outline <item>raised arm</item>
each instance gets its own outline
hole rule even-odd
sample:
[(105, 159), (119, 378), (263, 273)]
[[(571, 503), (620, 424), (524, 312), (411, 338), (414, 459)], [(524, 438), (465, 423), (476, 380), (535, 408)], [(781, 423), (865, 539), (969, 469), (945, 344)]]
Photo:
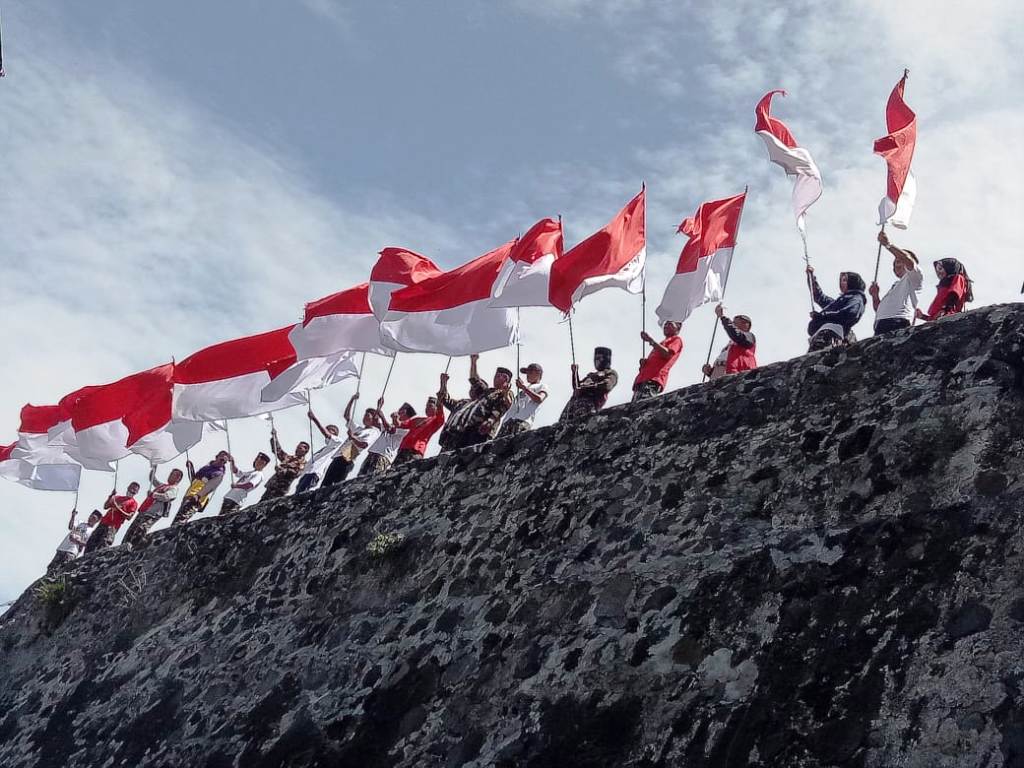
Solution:
[(832, 298), (823, 293), (814, 273), (814, 268), (808, 265), (806, 271), (811, 284), (813, 298), (815, 303), (822, 308), (833, 302)]
[(359, 394), (357, 391), (349, 400), (345, 408), (344, 413), (344, 417), (347, 422), (351, 421), (353, 408), (358, 398)]
[(651, 345), (654, 350), (663, 357), (667, 358), (671, 357), (672, 353), (670, 349), (656, 340), (645, 331), (640, 333), (642, 340)]
[(278, 459), (280, 461), (286, 461), (288, 457), (287, 453), (281, 448), (275, 428), (271, 430), (270, 445), (271, 450)]
[(736, 328), (731, 319), (723, 315), (720, 319), (723, 327), (730, 340), (744, 348), (752, 348), (755, 343), (754, 335), (748, 331), (742, 331)]
[(517, 389), (535, 403), (542, 403), (548, 394), (544, 391), (537, 393), (530, 390), (528, 384), (520, 378), (517, 378), (516, 383)]
[(310, 420), (316, 427), (323, 436), (326, 441), (330, 438), (329, 434), (324, 428), (321, 423), (312, 411), (311, 409), (307, 411), (307, 415)]

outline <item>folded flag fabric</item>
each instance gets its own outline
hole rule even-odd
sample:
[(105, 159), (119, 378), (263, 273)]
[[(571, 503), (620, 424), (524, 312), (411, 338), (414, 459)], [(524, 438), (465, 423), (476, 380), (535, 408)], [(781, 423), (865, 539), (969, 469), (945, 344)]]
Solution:
[(441, 270), (429, 259), (417, 253), (400, 248), (388, 247), (379, 252), (379, 257), (372, 270), (370, 275), (368, 300), (372, 311), (379, 321), (383, 319), (389, 308), (391, 296), (395, 291), (441, 274)]

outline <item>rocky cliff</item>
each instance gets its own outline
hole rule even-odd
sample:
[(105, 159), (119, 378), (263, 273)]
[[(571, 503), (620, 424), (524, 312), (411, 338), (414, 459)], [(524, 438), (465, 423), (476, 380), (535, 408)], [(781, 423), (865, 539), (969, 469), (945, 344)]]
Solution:
[(7, 766), (361, 766), (644, 766), (1024, 766), (1024, 306), (989, 308), (841, 350), (821, 353), (608, 411), (578, 426), (557, 426), (342, 486), (161, 532), (142, 550), (115, 549), (79, 560), (69, 570), (63, 595), (29, 590), (3, 618), (0, 632), (0, 764)]

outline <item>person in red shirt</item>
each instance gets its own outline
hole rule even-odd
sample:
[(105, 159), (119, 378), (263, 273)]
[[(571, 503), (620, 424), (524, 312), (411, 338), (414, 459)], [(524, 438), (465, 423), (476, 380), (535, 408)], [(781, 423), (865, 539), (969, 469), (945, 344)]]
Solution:
[(670, 371), (678, 359), (683, 348), (683, 342), (679, 334), (682, 325), (676, 321), (666, 321), (663, 325), (665, 339), (659, 343), (645, 331), (641, 333), (642, 340), (652, 346), (650, 354), (640, 361), (640, 370), (633, 384), (633, 402), (654, 397), (664, 391)]
[(922, 312), (918, 307), (915, 318), (926, 321), (934, 320), (940, 317), (954, 314), (964, 311), (965, 304), (974, 301), (972, 283), (964, 266), (956, 258), (946, 258), (934, 262), (934, 268), (939, 280), (936, 297), (931, 304), (927, 313)]
[(126, 495), (119, 496), (113, 491), (104, 503), (105, 513), (86, 544), (85, 553), (97, 551), (108, 547), (112, 545), (118, 530), (124, 522), (132, 518), (138, 509), (138, 505), (134, 497), (139, 493), (140, 485), (136, 482), (131, 482), (127, 488)]
[(702, 369), (704, 375), (710, 379), (716, 379), (726, 375), (753, 369), (757, 367), (756, 352), (756, 338), (751, 331), (752, 320), (747, 315), (737, 315), (731, 320), (725, 316), (723, 305), (717, 304), (715, 311), (730, 341), (712, 364), (705, 364)]
[(414, 419), (409, 431), (402, 440), (393, 465), (397, 466), (424, 457), (429, 442), (435, 433), (442, 428), (445, 422), (444, 411), (440, 405), (439, 396), (431, 396), (427, 401), (425, 408), (425, 416)]

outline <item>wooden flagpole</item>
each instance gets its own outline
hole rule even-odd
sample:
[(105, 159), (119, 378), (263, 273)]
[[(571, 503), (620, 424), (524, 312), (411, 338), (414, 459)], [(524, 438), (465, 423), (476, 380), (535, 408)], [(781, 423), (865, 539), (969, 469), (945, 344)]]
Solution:
[[(744, 204), (737, 219), (736, 232), (732, 255), (729, 260), (723, 281), (722, 290), (722, 295), (719, 303), (723, 303), (727, 288), (731, 267), (737, 248), (739, 240), (738, 235), (742, 218), (743, 211), (745, 207), (749, 186), (745, 184), (744, 195)], [(710, 365), (711, 356), (713, 352), (716, 333), (720, 323), (720, 319), (716, 316), (714, 324), (705, 365)], [(706, 373), (704, 375), (705, 382), (709, 378)]]

